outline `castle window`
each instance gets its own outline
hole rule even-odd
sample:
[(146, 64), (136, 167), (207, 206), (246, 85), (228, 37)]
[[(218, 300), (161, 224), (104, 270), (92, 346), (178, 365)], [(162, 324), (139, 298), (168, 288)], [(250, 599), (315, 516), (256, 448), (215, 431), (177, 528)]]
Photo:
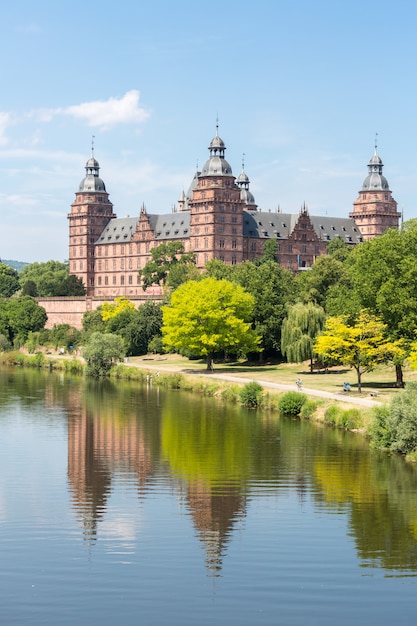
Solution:
[(318, 245), (316, 245), (315, 248), (315, 253), (316, 255), (320, 253), (320, 249)]
[(113, 259), (113, 270), (117, 269), (116, 268), (116, 259)]
[(100, 287), (102, 283), (102, 279), (101, 276), (99, 277), (98, 278), (98, 284)]
[(102, 269), (102, 262), (100, 259), (98, 262), (98, 270), (101, 271)]
[(225, 208), (224, 210), (224, 205), (220, 205), (220, 207), (219, 208), (221, 212), (224, 212)]
[(237, 210), (237, 208), (234, 204), (232, 207), (232, 212), (234, 212), (234, 214)]
[(307, 247), (306, 245), (302, 245), (302, 253), (306, 253), (307, 251)]
[(231, 218), (232, 223), (237, 223), (237, 218), (236, 216), (232, 216), (232, 220)]
[(116, 277), (114, 274), (112, 278), (113, 285), (117, 284), (116, 283)]
[(225, 247), (225, 243), (223, 239), (219, 240), (219, 246), (220, 248), (224, 248)]
[(237, 229), (233, 227), (232, 228), (232, 234), (237, 234)]
[(346, 228), (344, 227), (342, 227), (342, 230), (346, 232)]
[(335, 231), (336, 230), (335, 226), (332, 226), (332, 230)]
[(301, 225), (302, 228), (305, 229), (307, 228), (307, 223), (305, 222), (304, 221)]
[(257, 242), (251, 242), (251, 249), (252, 251), (256, 251), (257, 248), (256, 243)]
[(106, 258), (105, 263), (105, 269), (107, 272), (108, 268), (108, 261)]
[(231, 264), (234, 265), (236, 265), (236, 256), (232, 256)]
[(108, 285), (108, 276), (105, 276), (105, 285)]
[(288, 247), (288, 252), (292, 252), (292, 244), (289, 244)]
[(124, 269), (125, 263), (124, 259), (121, 259), (120, 264), (120, 268), (123, 269)]
[(225, 216), (223, 215), (221, 215), (219, 219), (220, 222), (224, 222), (225, 220)]
[(133, 281), (133, 279), (132, 275), (129, 275), (128, 280), (129, 285), (132, 285)]
[(236, 249), (237, 247), (237, 240), (232, 240), (232, 249)]
[(302, 233), (302, 239), (303, 241), (307, 240), (307, 235), (306, 233)]
[(128, 265), (130, 270), (131, 268), (132, 270), (132, 258), (129, 258)]
[(219, 258), (220, 261), (224, 262), (224, 256), (222, 255), (220, 255)]
[(122, 275), (121, 278), (121, 285), (124, 285), (125, 279), (124, 275)]

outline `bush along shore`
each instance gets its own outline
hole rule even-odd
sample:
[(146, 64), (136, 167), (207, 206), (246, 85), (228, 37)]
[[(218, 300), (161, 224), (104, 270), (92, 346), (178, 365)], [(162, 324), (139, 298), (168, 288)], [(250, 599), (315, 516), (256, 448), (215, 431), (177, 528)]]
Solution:
[[(213, 397), (225, 402), (238, 404), (251, 409), (258, 409), (282, 416), (298, 417), (361, 434), (368, 438), (372, 447), (403, 454), (407, 461), (417, 462), (417, 383), (408, 383), (405, 389), (393, 398), (389, 404), (368, 408), (347, 407), (339, 402), (326, 399), (309, 398), (307, 394), (299, 391), (271, 392), (267, 391), (256, 381), (241, 384), (228, 382), (223, 380), (208, 380), (203, 376), (178, 372), (156, 372), (140, 366), (129, 366), (119, 363), (110, 368), (108, 378), (138, 382), (144, 385), (153, 385), (168, 389), (188, 391), (208, 397)], [(0, 353), (0, 363), (7, 366), (17, 366), (60, 371), (73, 374), (86, 375), (86, 363), (77, 357), (67, 358), (55, 358), (41, 352), (30, 355), (17, 351)]]

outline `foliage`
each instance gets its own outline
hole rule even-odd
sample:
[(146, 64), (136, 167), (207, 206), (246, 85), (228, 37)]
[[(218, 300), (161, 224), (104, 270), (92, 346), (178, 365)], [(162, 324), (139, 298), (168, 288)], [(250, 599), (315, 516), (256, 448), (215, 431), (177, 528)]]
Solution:
[[(73, 275), (69, 275), (69, 267), (67, 262), (63, 263), (58, 261), (51, 260), (43, 263), (37, 262), (25, 265), (20, 275), (20, 286), (25, 294), (42, 297), (65, 296), (80, 296), (85, 295), (85, 289), (81, 279)], [(26, 286), (27, 282), (30, 285)]]
[(392, 451), (408, 454), (417, 451), (417, 388), (415, 384), (408, 384), (404, 391), (393, 397), (389, 406), (377, 407), (374, 411), (374, 418), (369, 433), (373, 447), (388, 449)]
[(298, 416), (300, 413), (303, 406), (307, 399), (306, 395), (295, 391), (290, 391), (283, 394), (279, 397), (278, 404), (278, 408), (281, 415), (290, 416)]
[(287, 358), (288, 362), (299, 363), (309, 359), (311, 372), (313, 370), (313, 357), (315, 356), (314, 345), (317, 336), (324, 326), (325, 320), (325, 313), (323, 309), (311, 302), (306, 304), (300, 302), (288, 307), (287, 316), (283, 321), (281, 333), (281, 351)]
[(235, 267), (227, 264), (223, 261), (213, 258), (208, 261), (205, 266), (205, 273), (202, 277), (210, 277), (219, 280), (223, 279), (232, 281), (233, 279)]
[(134, 310), (135, 308), (134, 304), (125, 297), (121, 296), (114, 299), (113, 305), (105, 301), (100, 307), (100, 311), (102, 319), (105, 323), (114, 318), (118, 316), (125, 311)]
[(307, 399), (303, 404), (300, 411), (300, 417), (304, 419), (311, 419), (314, 415), (319, 405), (318, 402), (313, 400)]
[(241, 287), (225, 280), (217, 280), (213, 278), (205, 278), (200, 281), (190, 281), (180, 286), (172, 295), (170, 305), (162, 307), (163, 317), (163, 326), (162, 330), (164, 345), (169, 349), (181, 350), (187, 349), (198, 355), (207, 357), (207, 369), (212, 369), (213, 353), (223, 350), (246, 353), (258, 350), (259, 338), (255, 331), (251, 329), (250, 321), (254, 305), (254, 298)]
[(11, 297), (15, 292), (19, 290), (19, 275), (17, 271), (8, 265), (4, 263), (0, 262), (0, 297), (7, 298)]
[(93, 332), (83, 350), (83, 356), (86, 362), (86, 373), (90, 376), (98, 377), (107, 375), (112, 365), (123, 359), (125, 352), (123, 341), (119, 336), (108, 333)]
[[(183, 242), (177, 241), (165, 242), (151, 249), (151, 258), (139, 273), (142, 279), (142, 286), (144, 291), (153, 284), (163, 285), (166, 284), (174, 288), (189, 278), (188, 270), (195, 266), (195, 256), (193, 252), (185, 253)], [(179, 264), (180, 268), (176, 267)]]
[(340, 260), (330, 255), (325, 255), (317, 258), (313, 266), (309, 271), (298, 274), (296, 278), (297, 287), (298, 287), (301, 299), (305, 302), (313, 302), (326, 309), (326, 302), (329, 294), (334, 288), (341, 289), (348, 283), (349, 278), (347, 270), (344, 263)]
[(321, 335), (316, 339), (315, 350), (321, 358), (337, 362), (354, 368), (357, 374), (358, 390), (361, 393), (361, 379), (363, 374), (372, 370), (377, 364), (401, 358), (404, 353), (404, 349), (400, 341), (390, 341), (386, 334), (387, 326), (377, 317), (363, 309), (353, 323), (349, 323), (347, 316), (332, 317), (328, 319)]
[(263, 388), (257, 381), (252, 381), (244, 385), (240, 391), (240, 400), (243, 405), (252, 408), (258, 407), (261, 404), (263, 392)]
[(252, 316), (253, 326), (260, 337), (262, 350), (266, 352), (280, 351), (281, 343), (281, 326), (286, 313), (286, 305), (294, 297), (294, 275), (274, 261), (265, 260), (259, 265), (249, 261), (244, 262), (235, 268), (233, 279), (254, 297), (255, 304)]
[(160, 305), (151, 301), (147, 301), (135, 310), (126, 310), (111, 320), (107, 327), (109, 332), (116, 332), (124, 339), (128, 356), (145, 354), (148, 352), (150, 341), (155, 340), (154, 346), (158, 344), (158, 350), (163, 351), (161, 336), (162, 317), (162, 313)]
[(5, 352), (10, 350), (11, 349), (11, 345), (8, 339), (5, 335), (0, 333), (0, 352)]
[(98, 309), (87, 311), (83, 314), (82, 323), (83, 334), (87, 337), (94, 332), (104, 332), (105, 328), (101, 313), (101, 307), (96, 308)]
[(39, 306), (34, 299), (28, 296), (19, 296), (21, 297), (0, 301), (0, 332), (8, 337), (11, 342), (15, 342), (24, 343), (26, 340), (30, 331), (37, 331), (43, 328), (47, 320), (47, 316), (44, 308)]
[(278, 259), (277, 255), (278, 251), (278, 244), (276, 240), (272, 238), (266, 240), (263, 247), (263, 255), (259, 262), (260, 264), (268, 262), (278, 263)]
[(326, 253), (335, 259), (340, 261), (343, 263), (348, 257), (353, 250), (354, 247), (345, 243), (341, 237), (336, 237), (327, 244), (326, 249)]
[(158, 336), (153, 336), (151, 340), (148, 343), (148, 347), (147, 352), (150, 354), (163, 354), (164, 352), (162, 337), (161, 335), (156, 335)]

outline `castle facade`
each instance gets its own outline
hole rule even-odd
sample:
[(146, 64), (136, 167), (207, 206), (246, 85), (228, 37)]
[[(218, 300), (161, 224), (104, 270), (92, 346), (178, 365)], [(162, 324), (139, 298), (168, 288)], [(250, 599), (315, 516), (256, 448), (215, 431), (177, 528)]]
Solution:
[[(398, 227), (400, 215), (386, 179), (382, 174), (383, 164), (376, 150), (368, 165), (368, 172), (351, 213), (345, 218), (310, 215), (305, 206), (296, 214), (260, 210), (249, 188), (250, 182), (243, 166), (239, 176), (235, 177), (225, 157), (226, 147), (217, 130), (209, 146), (209, 157), (201, 171), (196, 173), (187, 193), (182, 193), (175, 209), (169, 213), (150, 213), (143, 205), (138, 216), (117, 218), (104, 183), (99, 174), (99, 163), (93, 156), (85, 163), (86, 174), (80, 184), (69, 214), (69, 255), (70, 273), (81, 277), (89, 297), (109, 299), (122, 295), (134, 299), (143, 293), (139, 272), (150, 258), (151, 249), (164, 242), (181, 241), (186, 251), (194, 252), (198, 268), (203, 268), (209, 260), (215, 258), (232, 265), (262, 257), (265, 242), (273, 238), (277, 244), (277, 257), (281, 265), (293, 271), (300, 271), (310, 268), (317, 257), (326, 253), (327, 243), (338, 236), (350, 246), (379, 235), (389, 228)], [(159, 295), (159, 287), (147, 289), (149, 295)]]

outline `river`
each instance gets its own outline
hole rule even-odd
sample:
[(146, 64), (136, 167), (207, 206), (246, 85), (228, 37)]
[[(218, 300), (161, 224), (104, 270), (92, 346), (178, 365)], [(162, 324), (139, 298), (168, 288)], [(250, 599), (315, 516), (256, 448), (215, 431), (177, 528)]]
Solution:
[(23, 626), (113, 626), (280, 625), (291, 626), (412, 625), (417, 613), (417, 468), (407, 465), (402, 458), (371, 450), (363, 437), (293, 419), (284, 419), (187, 393), (122, 382), (97, 382), (69, 375), (6, 368), (0, 369), (0, 624)]

